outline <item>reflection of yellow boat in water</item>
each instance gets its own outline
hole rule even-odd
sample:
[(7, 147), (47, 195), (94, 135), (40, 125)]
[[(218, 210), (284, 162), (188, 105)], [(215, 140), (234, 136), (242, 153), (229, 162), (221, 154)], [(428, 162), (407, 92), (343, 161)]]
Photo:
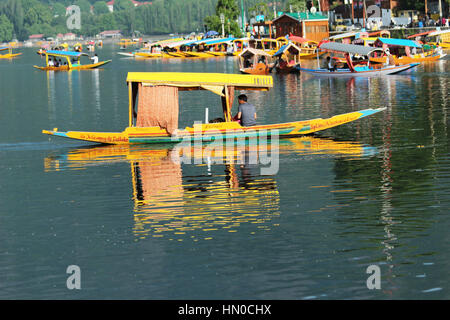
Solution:
[[(273, 85), (272, 77), (268, 76), (243, 75), (212, 73), (158, 73), (130, 72), (127, 79), (129, 92), (129, 126), (122, 132), (85, 132), (75, 131), (61, 132), (56, 129), (52, 130), (43, 130), (43, 133), (56, 136), (94, 142), (116, 144), (153, 143), (176, 143), (182, 141), (210, 141), (220, 139), (235, 139), (274, 134), (282, 138), (308, 134), (327, 129), (365, 117), (386, 109), (384, 108), (362, 110), (334, 116), (327, 119), (322, 118), (284, 123), (256, 125), (246, 127), (233, 120), (231, 113), (235, 90), (257, 90), (268, 91)], [(178, 130), (179, 102), (179, 91), (190, 91), (192, 90), (207, 90), (220, 96), (222, 101), (223, 118), (219, 122), (200, 124)]]
[(226, 145), (220, 147), (209, 144), (200, 145), (180, 143), (173, 145), (151, 145), (133, 144), (89, 146), (72, 149), (57, 156), (51, 156), (45, 159), (45, 171), (57, 171), (61, 169), (72, 168), (76, 169), (119, 162), (152, 161), (156, 163), (170, 154), (172, 161), (186, 163), (185, 158), (191, 158), (189, 163), (202, 164), (230, 164), (243, 162), (242, 154), (246, 152), (277, 152), (281, 155), (286, 154), (325, 154), (337, 156), (342, 155), (358, 157), (374, 155), (376, 148), (363, 145), (357, 142), (343, 141), (337, 141), (327, 138), (320, 138), (312, 136), (304, 136), (280, 140), (278, 143), (273, 143), (269, 140), (258, 139), (243, 141), (232, 141), (230, 146)]
[[(277, 224), (276, 218), (280, 215), (278, 186), (274, 177), (261, 175), (260, 170), (261, 165), (252, 163), (252, 154), (265, 152), (268, 148), (271, 153), (278, 150), (281, 154), (304, 153), (362, 156), (367, 148), (358, 143), (350, 142), (338, 142), (328, 139), (322, 139), (311, 137), (303, 137), (291, 139), (281, 140), (279, 145), (255, 143), (234, 143), (232, 147), (218, 153), (210, 150), (206, 147), (195, 147), (178, 144), (170, 148), (144, 145), (116, 145), (89, 147), (73, 149), (45, 159), (45, 171), (87, 168), (91, 166), (110, 164), (116, 162), (130, 162), (134, 225), (133, 230), (136, 238), (159, 237), (181, 240), (207, 240), (213, 238), (217, 233), (242, 232), (254, 233), (272, 228)], [(197, 176), (189, 171), (190, 165), (182, 165), (178, 160), (183, 154), (192, 157), (202, 171), (211, 170), (205, 183), (205, 174), (201, 173)], [(211, 169), (206, 166), (210, 161)]]

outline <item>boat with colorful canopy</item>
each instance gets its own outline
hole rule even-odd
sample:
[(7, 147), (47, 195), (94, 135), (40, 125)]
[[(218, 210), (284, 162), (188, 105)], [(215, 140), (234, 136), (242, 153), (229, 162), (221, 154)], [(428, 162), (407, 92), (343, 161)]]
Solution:
[(270, 73), (275, 65), (275, 59), (271, 53), (262, 50), (251, 48), (247, 48), (239, 54), (239, 68), (240, 72), (247, 74), (260, 75), (266, 75)]
[[(89, 55), (85, 53), (68, 51), (63, 51), (49, 50), (44, 52), (46, 61), (46, 66), (43, 67), (34, 65), (35, 68), (46, 71), (60, 71), (77, 70), (94, 69), (102, 66), (112, 61), (110, 60), (102, 61), (95, 63), (91, 63), (82, 65), (80, 62), (81, 57), (85, 56), (89, 57)], [(55, 65), (53, 61), (57, 60), (59, 65)], [(54, 64), (48, 62), (50, 62), (50, 59)]]
[[(300, 71), (319, 76), (336, 77), (363, 76), (375, 76), (395, 74), (417, 66), (420, 63), (414, 63), (402, 65), (401, 66), (391, 65), (386, 66), (379, 62), (373, 62), (371, 57), (375, 54), (381, 55), (384, 54), (384, 49), (377, 47), (368, 47), (359, 45), (338, 43), (336, 42), (325, 42), (320, 45), (319, 49), (332, 53), (343, 54), (346, 62), (347, 67), (334, 70), (330, 70), (327, 68), (322, 68), (314, 69), (300, 68)], [(357, 63), (353, 61), (358, 57), (362, 59)], [(319, 63), (319, 59), (317, 59), (318, 65)]]
[[(308, 134), (327, 129), (371, 115), (381, 111), (386, 108), (368, 109), (337, 115), (327, 119), (321, 118), (310, 120), (273, 124), (266, 124), (244, 127), (232, 118), (232, 106), (236, 90), (254, 90), (267, 91), (274, 86), (272, 76), (264, 76), (212, 73), (146, 72), (129, 72), (127, 78), (129, 96), (128, 103), (128, 126), (123, 132), (91, 132), (71, 131), (63, 132), (55, 128), (51, 130), (43, 130), (42, 133), (54, 136), (107, 144), (167, 143), (173, 143), (195, 141), (215, 141), (221, 139), (237, 139), (264, 135), (269, 138), (275, 135), (284, 138)], [(206, 116), (205, 123), (196, 123), (191, 127), (178, 130), (179, 104), (179, 91), (207, 90), (220, 96), (223, 119), (209, 122)]]
[(251, 38), (241, 38), (233, 40), (232, 45), (232, 53), (228, 53), (228, 55), (237, 56), (244, 50), (248, 47), (248, 43), (250, 39)]
[(22, 54), (23, 53), (13, 53), (13, 48), (10, 46), (6, 47), (0, 47), (0, 52), (3, 51), (8, 51), (8, 53), (4, 54), (0, 54), (0, 59), (11, 59), (16, 57)]
[[(436, 61), (446, 56), (446, 54), (442, 52), (442, 50), (432, 50), (425, 51), (423, 46), (419, 42), (406, 39), (384, 38), (379, 38), (374, 42), (374, 46), (382, 48), (384, 50), (389, 49), (390, 53), (393, 57), (396, 65), (402, 65), (421, 62), (429, 62)], [(374, 62), (385, 63), (387, 58), (385, 57), (376, 57), (370, 59)]]
[(287, 38), (290, 41), (297, 45), (300, 49), (300, 58), (303, 59), (312, 59), (317, 58), (317, 55), (321, 55), (325, 53), (324, 51), (319, 51), (318, 47), (319, 43), (315, 41), (311, 40), (301, 37), (290, 34)]
[(299, 72), (300, 70), (301, 49), (292, 43), (288, 43), (280, 48), (273, 56), (278, 59), (275, 64), (275, 70), (279, 73), (288, 73)]
[(171, 39), (167, 39), (153, 42), (145, 45), (144, 48), (130, 52), (118, 52), (118, 54), (129, 57), (144, 58), (154, 58), (167, 57), (166, 53), (164, 53), (162, 49), (166, 46), (172, 43), (181, 42), (179, 41), (184, 41), (184, 38), (173, 38)]

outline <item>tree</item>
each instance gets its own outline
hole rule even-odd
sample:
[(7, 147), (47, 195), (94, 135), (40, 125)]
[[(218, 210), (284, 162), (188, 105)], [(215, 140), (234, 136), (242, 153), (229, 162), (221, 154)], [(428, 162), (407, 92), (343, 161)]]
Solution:
[(104, 1), (96, 1), (94, 5), (94, 12), (96, 15), (105, 14), (109, 13), (109, 10), (106, 2)]
[(13, 25), (7, 17), (7, 16), (3, 14), (1, 15), (0, 16), (0, 42), (8, 41), (12, 41), (14, 27)]
[(66, 7), (60, 3), (57, 2), (52, 5), (52, 10), (54, 17), (58, 17), (62, 16), (64, 17), (66, 13)]
[(108, 13), (106, 14), (102, 14), (99, 18), (97, 22), (98, 25), (100, 30), (104, 31), (105, 30), (116, 30), (117, 28), (117, 23), (115, 17), (116, 16), (112, 13)]
[(134, 4), (130, 1), (132, 0), (115, 0), (114, 7), (114, 11), (119, 11), (134, 8)]
[(74, 5), (76, 5), (80, 7), (80, 11), (83, 13), (90, 13), (90, 9), (91, 5), (88, 0), (76, 0), (74, 3)]
[(307, 7), (307, 1), (305, 0), (289, 0), (288, 2), (288, 6), (287, 10), (289, 10), (291, 6), (293, 11), (294, 12), (302, 12), (306, 11)]
[(239, 17), (239, 12), (236, 0), (218, 0), (216, 7), (216, 11), (215, 15), (212, 15), (205, 18), (204, 21), (210, 31), (211, 30), (217, 31), (220, 33), (221, 27), (222, 29), (222, 24), (220, 19), (220, 15), (223, 14), (225, 18), (225, 29), (228, 29), (227, 26), (229, 22), (230, 30), (231, 34), (236, 37), (241, 35), (242, 33), (238, 25), (237, 21), (238, 15)]

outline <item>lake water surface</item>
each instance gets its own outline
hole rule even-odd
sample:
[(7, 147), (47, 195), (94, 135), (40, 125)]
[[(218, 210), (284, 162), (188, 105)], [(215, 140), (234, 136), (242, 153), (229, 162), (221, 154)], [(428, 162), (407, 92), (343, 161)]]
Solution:
[[(128, 124), (126, 75), (131, 71), (238, 72), (236, 58), (149, 60), (134, 60), (117, 55), (118, 45), (96, 50), (101, 59), (114, 59), (100, 70), (48, 73), (32, 68), (44, 62), (32, 49), (20, 49), (24, 54), (20, 58), (0, 63), (0, 299), (450, 299), (450, 165), (449, 130), (450, 62), (448, 58), (410, 70), (402, 74), (375, 78), (334, 79), (316, 78), (309, 75), (274, 75), (274, 88), (268, 92), (248, 92), (249, 100), (257, 109), (259, 123), (275, 123), (329, 116), (361, 109), (388, 106), (386, 111), (312, 136), (282, 140), (270, 149), (278, 158), (278, 170), (269, 176), (261, 173), (266, 164), (248, 164), (244, 159), (256, 151), (247, 145), (236, 145), (230, 158), (243, 156), (243, 161), (220, 161), (212, 156), (188, 164), (174, 161), (174, 146), (98, 146), (42, 135), (41, 129), (93, 131), (122, 131)], [(181, 92), (180, 128), (202, 120), (207, 106), (211, 118), (220, 116), (220, 100), (212, 92)], [(366, 268), (376, 264), (381, 270), (381, 290), (368, 290)], [(68, 265), (77, 265), (81, 270), (81, 290), (67, 290)]]

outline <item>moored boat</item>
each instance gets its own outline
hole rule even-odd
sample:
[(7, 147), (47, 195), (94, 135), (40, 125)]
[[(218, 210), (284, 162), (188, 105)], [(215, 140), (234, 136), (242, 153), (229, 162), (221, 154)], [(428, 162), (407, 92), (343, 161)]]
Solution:
[(279, 73), (285, 73), (300, 72), (300, 49), (296, 45), (292, 43), (288, 43), (280, 48), (273, 56), (277, 58), (275, 65), (275, 70)]
[[(236, 90), (261, 90), (266, 91), (273, 87), (273, 79), (269, 76), (242, 75), (211, 73), (161, 73), (129, 72), (127, 79), (129, 95), (128, 118), (128, 126), (123, 132), (88, 132), (72, 131), (62, 132), (55, 128), (51, 130), (42, 130), (44, 134), (86, 141), (109, 144), (162, 143), (171, 143), (195, 141), (214, 141), (222, 139), (237, 139), (262, 136), (270, 137), (275, 136), (282, 138), (304, 135), (338, 126), (376, 113), (385, 110), (385, 108), (363, 110), (337, 115), (327, 119), (318, 118), (310, 120), (273, 124), (264, 124), (247, 127), (241, 126), (239, 122), (234, 121), (231, 113), (233, 100)], [(220, 96), (222, 103), (223, 119), (209, 123), (196, 123), (191, 127), (183, 129), (178, 129), (179, 100), (178, 95), (179, 91), (191, 91), (193, 90), (207, 90)]]
[[(406, 39), (383, 38), (379, 38), (374, 42), (374, 46), (377, 47), (383, 48), (383, 50), (389, 49), (390, 53), (394, 59), (395, 65), (402, 65), (414, 63), (427, 62), (431, 62), (436, 61), (446, 56), (447, 55), (440, 50), (431, 50), (425, 51), (422, 45), (418, 42)], [(386, 55), (381, 57), (372, 57), (370, 61), (382, 63), (386, 63)]]
[(324, 51), (319, 51), (318, 47), (319, 43), (315, 41), (300, 37), (289, 34), (288, 39), (299, 47), (300, 51), (300, 58), (303, 59), (315, 59), (319, 54), (319, 56), (325, 53)]
[[(384, 50), (382, 48), (372, 47), (367, 47), (358, 45), (333, 42), (327, 42), (320, 45), (320, 49), (331, 53), (344, 54), (345, 61), (347, 66), (346, 68), (337, 68), (331, 69), (327, 68), (309, 69), (300, 67), (300, 71), (319, 76), (338, 77), (361, 76), (376, 76), (394, 74), (404, 71), (419, 65), (419, 63), (414, 63), (397, 66), (395, 65), (390, 65), (386, 66), (382, 63), (376, 62), (372, 62), (373, 53), (384, 54)], [(362, 58), (363, 60), (357, 63), (353, 61), (352, 57), (358, 56)]]
[(239, 68), (240, 72), (248, 74), (259, 75), (266, 75), (270, 73), (275, 65), (273, 56), (267, 52), (262, 50), (252, 48), (248, 48), (239, 53)]

